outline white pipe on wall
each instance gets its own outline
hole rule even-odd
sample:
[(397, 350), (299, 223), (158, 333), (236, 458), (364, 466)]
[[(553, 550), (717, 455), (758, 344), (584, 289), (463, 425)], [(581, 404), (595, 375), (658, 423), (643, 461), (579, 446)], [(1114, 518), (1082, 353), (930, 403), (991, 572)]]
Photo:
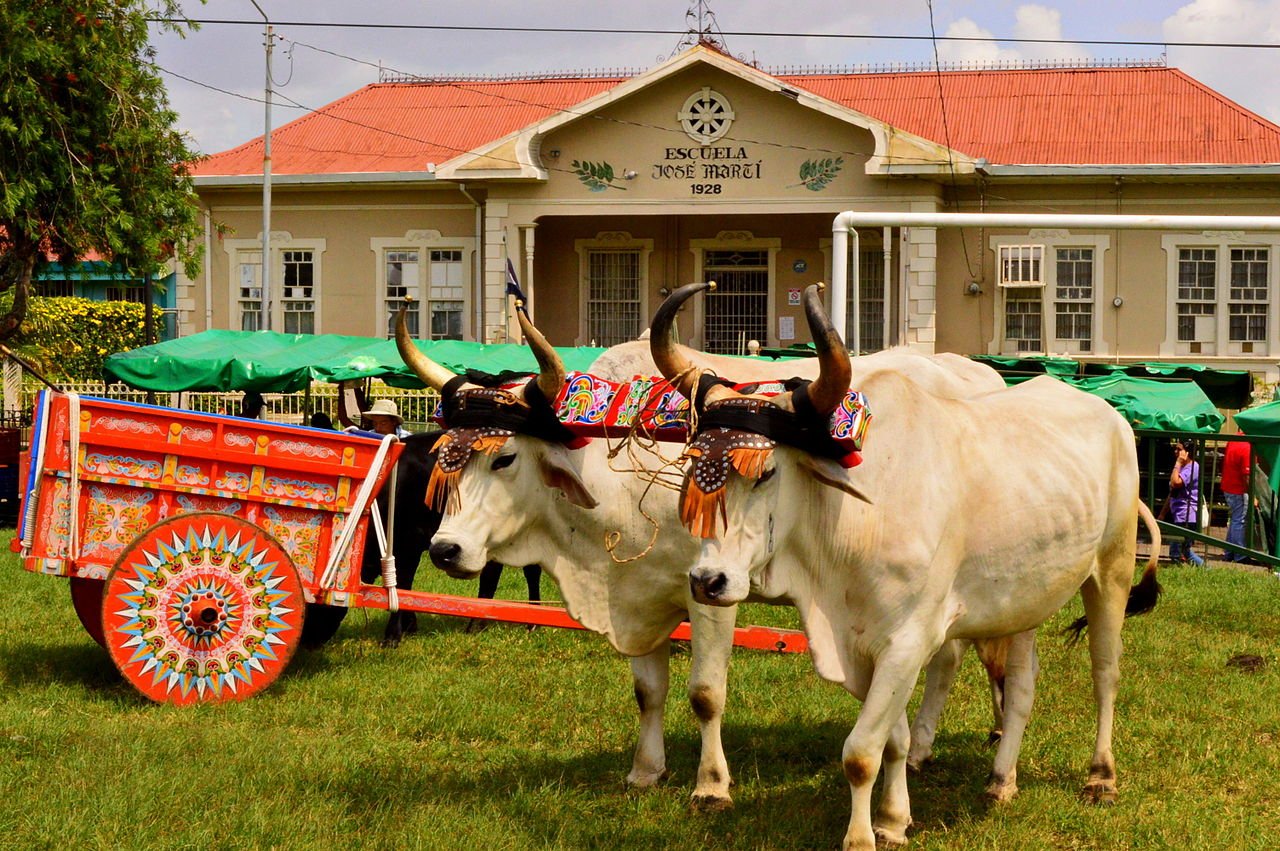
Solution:
[[(1036, 228), (1080, 228), (1126, 230), (1213, 231), (1249, 231), (1280, 232), (1280, 216), (1230, 216), (1093, 214), (961, 213), (887, 213), (848, 211), (838, 214), (833, 221), (833, 249), (831, 307), (831, 319), (837, 330), (845, 327), (845, 306), (848, 289), (849, 247), (848, 233), (854, 234), (853, 251), (857, 250), (856, 228), (861, 227), (933, 227)], [(857, 253), (853, 254), (855, 323), (852, 350), (858, 351), (857, 313), (858, 305)]]

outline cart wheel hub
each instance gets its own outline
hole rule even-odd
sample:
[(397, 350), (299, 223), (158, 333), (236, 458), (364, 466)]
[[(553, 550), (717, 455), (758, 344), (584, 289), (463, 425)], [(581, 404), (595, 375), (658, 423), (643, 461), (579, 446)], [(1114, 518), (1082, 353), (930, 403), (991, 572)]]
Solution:
[(228, 620), (227, 603), (218, 595), (211, 591), (201, 591), (193, 595), (180, 606), (182, 625), (198, 636), (208, 636), (219, 632)]

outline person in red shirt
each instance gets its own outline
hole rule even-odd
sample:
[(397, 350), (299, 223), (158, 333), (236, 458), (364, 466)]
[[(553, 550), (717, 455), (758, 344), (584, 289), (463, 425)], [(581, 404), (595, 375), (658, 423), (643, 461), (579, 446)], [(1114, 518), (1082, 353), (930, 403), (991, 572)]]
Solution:
[[(1227, 446), (1223, 463), (1221, 478), (1221, 486), (1229, 511), (1229, 523), (1226, 542), (1243, 546), (1245, 542), (1244, 530), (1251, 459), (1251, 445), (1245, 441), (1230, 441)], [(1242, 562), (1246, 560), (1245, 556), (1227, 550), (1223, 559), (1232, 562)]]

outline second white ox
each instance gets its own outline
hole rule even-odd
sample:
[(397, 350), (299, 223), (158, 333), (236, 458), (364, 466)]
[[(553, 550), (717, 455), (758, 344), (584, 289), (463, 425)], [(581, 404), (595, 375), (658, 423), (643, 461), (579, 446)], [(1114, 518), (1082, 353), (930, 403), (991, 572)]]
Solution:
[[(843, 767), (851, 788), (852, 812), (843, 847), (872, 849), (878, 838), (890, 845), (905, 842), (910, 819), (905, 761), (909, 744), (904, 712), (921, 667), (948, 639), (1006, 636), (1035, 628), (1080, 590), (1087, 615), (1098, 725), (1085, 796), (1094, 802), (1116, 797), (1115, 762), (1110, 748), (1123, 618), (1154, 606), (1157, 543), (1142, 582), (1130, 590), (1135, 560), (1136, 519), (1142, 516), (1158, 542), (1153, 517), (1139, 499), (1136, 454), (1130, 426), (1104, 402), (1047, 377), (971, 400), (945, 399), (925, 392), (893, 371), (876, 371), (856, 381), (875, 413), (862, 464), (845, 471), (835, 462), (782, 443), (760, 451), (766, 409), (759, 430), (703, 429), (689, 451), (695, 466), (686, 480), (716, 483), (715, 470), (698, 470), (698, 463), (725, 463), (726, 484), (718, 494), (697, 493), (698, 503), (724, 518), (725, 531), (704, 541), (690, 578), (696, 599), (730, 607), (754, 592), (796, 604), (805, 628), (816, 670), (863, 701), (856, 724), (843, 745)], [(806, 408), (823, 421), (844, 396), (852, 375), (846, 350), (823, 313), (814, 286), (805, 291), (806, 312), (818, 346), (821, 374), (808, 389)], [(654, 318), (651, 340), (657, 365), (684, 392), (692, 392), (692, 365), (669, 343), (669, 327), (680, 304), (706, 285), (688, 285), (670, 296)], [(718, 408), (738, 406), (736, 421), (765, 406), (793, 414), (793, 396), (747, 397), (722, 387), (708, 391), (701, 414), (704, 424), (715, 423)], [(871, 812), (871, 788), (883, 767), (884, 789), (874, 821)], [(1025, 647), (1010, 652), (1026, 663)]]
[[(458, 512), (447, 513), (431, 548), (432, 559), (452, 576), (472, 577), (490, 558), (514, 564), (540, 563), (559, 585), (568, 612), (586, 628), (605, 635), (616, 649), (630, 657), (640, 718), (640, 735), (627, 783), (641, 787), (653, 785), (666, 773), (662, 718), (669, 686), (669, 635), (682, 619), (689, 619), (693, 638), (688, 696), (700, 724), (702, 745), (694, 802), (701, 807), (716, 808), (730, 805), (730, 774), (719, 737), (736, 611), (695, 603), (691, 595), (687, 572), (697, 556), (698, 542), (679, 525), (674, 492), (658, 485), (650, 489), (643, 508), (660, 525), (659, 533), (634, 509), (648, 481), (627, 468), (629, 461), (608, 458), (609, 446), (599, 439), (576, 451), (549, 440), (514, 433), (491, 456), (480, 453), (467, 462), (455, 484)], [(968, 397), (1004, 387), (995, 371), (957, 355), (929, 357), (902, 348), (859, 360), (860, 366), (897, 368), (939, 394)], [(613, 346), (592, 365), (593, 375), (618, 381), (657, 373), (647, 342)], [(928, 696), (917, 721), (925, 754), (963, 646), (941, 653), (929, 672)], [(701, 367), (741, 382), (778, 378), (778, 364), (720, 357), (679, 349)], [(565, 375), (553, 350), (523, 316), (519, 317), (542, 368), (542, 395), (552, 397)], [(400, 354), (426, 384), (440, 391), (455, 375), (424, 357), (399, 327)], [(645, 557), (619, 564), (605, 551), (604, 540), (610, 533), (620, 533), (623, 549), (635, 554), (654, 540)], [(679, 454), (675, 447), (665, 447), (666, 458), (638, 455), (643, 470), (650, 473)], [(787, 365), (803, 378), (817, 373), (816, 359)], [(996, 698), (997, 730), (1000, 723), (1000, 700)]]

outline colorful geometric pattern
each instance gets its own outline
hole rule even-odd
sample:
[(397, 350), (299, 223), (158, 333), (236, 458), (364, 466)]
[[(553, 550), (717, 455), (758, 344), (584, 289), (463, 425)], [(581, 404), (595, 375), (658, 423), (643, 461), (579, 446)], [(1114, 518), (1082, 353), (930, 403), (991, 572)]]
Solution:
[(121, 674), (152, 701), (182, 704), (245, 699), (271, 684), (288, 663), (300, 638), (304, 611), (302, 586), (292, 563), (278, 541), (250, 523), (228, 514), (187, 514), (160, 522), (138, 537), (124, 553), (108, 578), (104, 607), (104, 623), (108, 648)]

